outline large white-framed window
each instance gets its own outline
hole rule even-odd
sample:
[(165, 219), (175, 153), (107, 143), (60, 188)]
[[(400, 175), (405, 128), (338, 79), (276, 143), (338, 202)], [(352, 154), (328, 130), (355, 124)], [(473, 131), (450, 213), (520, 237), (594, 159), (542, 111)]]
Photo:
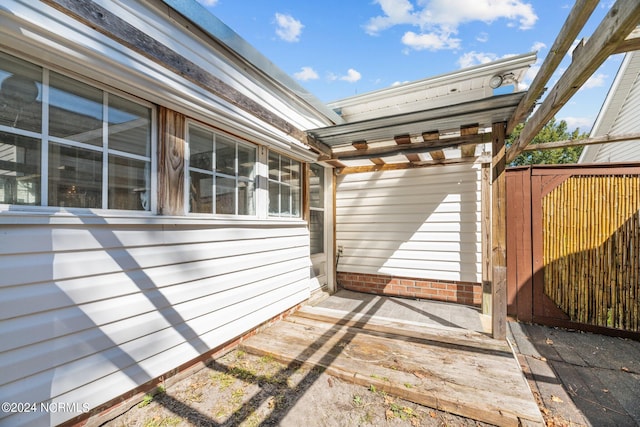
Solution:
[(243, 143), (223, 133), (190, 122), (187, 127), (189, 186), (189, 212), (196, 213), (222, 214), (256, 216), (256, 173), (257, 147), (249, 144)]
[(150, 211), (151, 192), (153, 106), (103, 89), (4, 53), (0, 52), (0, 203), (4, 204), (85, 208), (114, 209)]
[(269, 207), (268, 212), (269, 216), (276, 217), (280, 217), (301, 218), (301, 164), (300, 162), (271, 150), (268, 157), (268, 166), (269, 172), (268, 181)]

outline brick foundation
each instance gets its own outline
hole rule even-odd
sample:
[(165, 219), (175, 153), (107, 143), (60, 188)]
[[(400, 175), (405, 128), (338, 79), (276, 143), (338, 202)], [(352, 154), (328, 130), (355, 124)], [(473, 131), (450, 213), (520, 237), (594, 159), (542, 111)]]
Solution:
[(337, 282), (340, 287), (349, 290), (382, 295), (407, 297), (443, 301), (479, 307), (482, 301), (482, 283), (435, 280), (416, 278), (395, 277), (386, 275), (342, 272), (337, 272)]

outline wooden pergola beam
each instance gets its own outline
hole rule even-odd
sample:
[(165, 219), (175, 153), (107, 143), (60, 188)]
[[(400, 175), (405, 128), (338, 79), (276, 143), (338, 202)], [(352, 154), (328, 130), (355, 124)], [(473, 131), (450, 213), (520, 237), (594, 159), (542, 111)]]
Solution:
[(566, 103), (609, 56), (614, 53), (617, 48), (634, 29), (640, 21), (640, 0), (617, 0), (595, 31), (593, 35), (584, 44), (579, 55), (573, 57), (572, 63), (556, 84), (540, 106), (525, 125), (518, 138), (507, 152), (507, 162), (511, 162), (533, 139), (542, 128)]
[[(408, 135), (401, 135), (399, 136), (395, 136), (394, 139), (397, 145), (401, 145), (406, 146), (411, 144), (411, 137)], [(421, 160), (419, 156), (419, 154), (411, 153), (406, 153), (405, 156), (410, 162), (418, 162)]]
[(507, 126), (507, 135), (511, 134), (515, 127), (527, 117), (544, 91), (547, 83), (555, 71), (598, 4), (600, 0), (577, 0), (572, 9), (549, 52), (534, 79), (528, 89), (527, 93), (518, 105)]
[(615, 50), (613, 54), (624, 53), (631, 51), (640, 50), (640, 28), (637, 27)]
[(432, 140), (421, 142), (415, 142), (408, 144), (404, 144), (384, 147), (370, 148), (366, 150), (358, 150), (338, 152), (333, 154), (333, 159), (339, 159), (350, 160), (371, 158), (399, 154), (414, 154), (442, 149), (443, 148), (466, 144), (478, 144), (486, 142), (489, 136), (485, 134), (476, 134), (474, 135), (464, 136), (442, 139)]
[[(460, 133), (461, 137), (465, 137), (474, 135), (478, 135), (479, 125), (475, 123), (474, 125), (464, 126), (460, 128)], [(474, 157), (475, 155), (476, 144), (465, 144), (460, 146), (461, 152), (461, 157)]]
[(636, 133), (632, 134), (612, 135), (604, 135), (604, 136), (580, 139), (567, 140), (535, 144), (528, 144), (522, 151), (533, 151), (554, 149), (578, 146), (582, 146), (604, 144), (616, 142), (622, 142), (627, 141), (640, 140), (640, 133)]
[(481, 156), (476, 157), (457, 158), (438, 160), (426, 160), (413, 163), (409, 162), (399, 163), (386, 163), (367, 166), (348, 166), (337, 169), (336, 174), (339, 175), (344, 175), (356, 173), (373, 172), (393, 170), (398, 170), (418, 168), (440, 165), (457, 164), (462, 164), (477, 163), (485, 158)]

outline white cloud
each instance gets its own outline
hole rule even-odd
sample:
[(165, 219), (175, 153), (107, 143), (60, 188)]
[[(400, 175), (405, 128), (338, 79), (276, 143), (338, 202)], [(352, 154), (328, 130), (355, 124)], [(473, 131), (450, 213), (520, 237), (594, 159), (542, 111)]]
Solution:
[(484, 64), (494, 61), (499, 59), (497, 55), (492, 53), (487, 53), (471, 51), (464, 54), (457, 61), (460, 68), (467, 68), (475, 65)]
[(558, 121), (563, 120), (567, 123), (567, 128), (570, 133), (577, 128), (579, 128), (581, 132), (589, 132), (594, 122), (593, 118), (583, 117), (562, 117), (557, 119)]
[(276, 33), (282, 40), (290, 42), (298, 42), (302, 29), (304, 26), (301, 22), (297, 20), (290, 15), (286, 15), (278, 13), (276, 13), (275, 16), (277, 26)]
[(538, 52), (543, 49), (547, 47), (545, 43), (541, 42), (536, 42), (532, 45), (531, 50), (533, 52)]
[(198, 2), (205, 6), (211, 6), (211, 7), (215, 6), (218, 2), (218, 0), (198, 0)]
[[(403, 42), (413, 42), (409, 46), (415, 49), (434, 49), (426, 46), (443, 46), (436, 49), (455, 49), (459, 47), (461, 41), (450, 37), (455, 35), (459, 26), (465, 23), (479, 21), (490, 23), (499, 19), (506, 19), (508, 25), (517, 27), (523, 30), (533, 28), (538, 18), (530, 4), (520, 0), (417, 0), (418, 9), (410, 0), (374, 0), (382, 9), (383, 15), (371, 18), (365, 26), (365, 31), (372, 36), (388, 28), (398, 25), (409, 25), (419, 27), (422, 34), (407, 32), (403, 38)], [(482, 41), (484, 37), (480, 35), (478, 40)]]
[(460, 39), (451, 38), (449, 34), (425, 33), (419, 34), (409, 31), (404, 34), (402, 38), (402, 43), (415, 50), (430, 50), (432, 51), (446, 49), (456, 49), (460, 47)]
[(318, 79), (319, 77), (315, 70), (313, 70), (313, 68), (304, 66), (306, 67), (301, 67), (301, 71), (294, 73), (294, 78), (301, 81), (306, 81)]
[(599, 74), (591, 76), (584, 84), (581, 89), (590, 89), (604, 86), (607, 78), (608, 76), (604, 74), (600, 73)]
[(360, 73), (354, 69), (350, 68), (347, 72), (347, 74), (338, 78), (341, 80), (346, 81), (350, 83), (354, 83), (360, 80), (361, 78), (361, 73)]
[(489, 39), (489, 34), (485, 32), (480, 32), (476, 37), (476, 41), (480, 42), (481, 43), (486, 43)]

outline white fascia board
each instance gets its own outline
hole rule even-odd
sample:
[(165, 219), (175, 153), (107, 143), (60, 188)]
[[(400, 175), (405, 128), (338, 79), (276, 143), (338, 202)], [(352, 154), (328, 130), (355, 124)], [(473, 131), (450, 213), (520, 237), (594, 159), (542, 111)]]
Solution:
[(305, 160), (313, 159), (317, 157), (309, 148), (296, 139), (245, 111), (139, 54), (64, 14), (44, 4), (27, 1), (7, 0), (0, 9), (0, 46), (10, 53), (31, 58), (45, 66), (56, 67), (72, 74), (91, 79), (129, 93), (147, 101), (170, 108), (211, 124), (253, 142), (260, 143), (284, 151), (293, 150), (295, 156)]

